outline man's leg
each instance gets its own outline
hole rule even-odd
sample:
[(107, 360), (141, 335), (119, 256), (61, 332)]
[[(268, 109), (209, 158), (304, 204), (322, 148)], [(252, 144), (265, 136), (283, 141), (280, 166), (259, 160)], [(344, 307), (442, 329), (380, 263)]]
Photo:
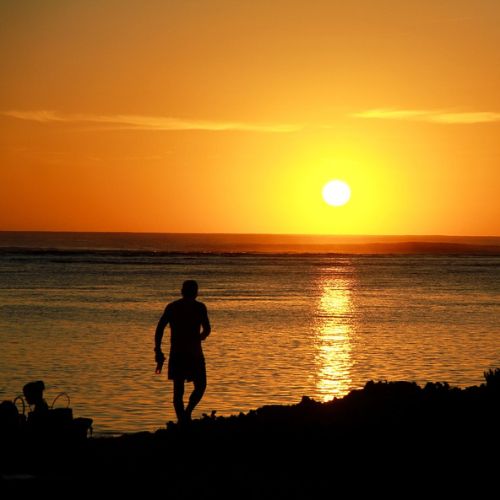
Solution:
[(184, 396), (184, 378), (174, 379), (173, 400), (174, 407), (177, 417), (178, 421), (182, 421), (185, 415), (183, 396)]
[(194, 386), (193, 391), (190, 396), (188, 405), (186, 406), (185, 413), (185, 417), (189, 420), (191, 419), (191, 415), (193, 410), (202, 398), (206, 388), (207, 383), (206, 378), (206, 373), (201, 374), (193, 380)]

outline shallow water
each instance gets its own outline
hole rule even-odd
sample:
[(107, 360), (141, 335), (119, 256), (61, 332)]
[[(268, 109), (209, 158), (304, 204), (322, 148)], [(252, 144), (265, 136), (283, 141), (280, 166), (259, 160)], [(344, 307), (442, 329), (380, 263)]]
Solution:
[[(44, 379), (48, 403), (61, 391), (69, 393), (75, 416), (92, 416), (96, 433), (153, 430), (174, 419), (171, 388), (165, 374), (154, 375), (153, 331), (166, 303), (177, 298), (183, 279), (198, 279), (201, 299), (207, 305), (214, 331), (204, 345), (208, 374), (208, 389), (194, 416), (214, 411), (223, 416), (263, 405), (297, 403), (304, 394), (322, 401), (338, 397), (372, 379), (428, 381), (444, 381), (462, 387), (481, 383), (483, 371), (500, 364), (500, 256), (277, 254), (219, 253), (120, 252), (87, 249), (83, 252), (66, 251), (13, 251), (0, 253), (0, 399), (14, 399), (27, 381)], [(163, 350), (168, 351), (168, 334), (166, 330)]]

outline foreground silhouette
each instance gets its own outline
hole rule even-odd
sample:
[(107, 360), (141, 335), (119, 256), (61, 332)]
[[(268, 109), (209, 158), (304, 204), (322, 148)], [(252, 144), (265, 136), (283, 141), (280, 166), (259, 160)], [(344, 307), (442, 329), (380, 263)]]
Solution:
[[(8, 450), (15, 445), (19, 445), (29, 452), (38, 453), (46, 453), (49, 457), (53, 450), (61, 446), (72, 446), (87, 439), (92, 433), (92, 419), (83, 417), (74, 418), (72, 408), (69, 407), (69, 397), (65, 392), (57, 395), (50, 408), (43, 396), (45, 385), (42, 380), (26, 383), (23, 388), (23, 395), (16, 397), (13, 401), (5, 400), (0, 403), (0, 442)], [(66, 396), (68, 406), (54, 408), (55, 401), (62, 395)], [(0, 455), (0, 459), (8, 463), (8, 455)], [(22, 412), (18, 411), (21, 404)], [(28, 404), (30, 409), (27, 413)]]
[(4, 449), (0, 473), (8, 477), (20, 472), (31, 474), (46, 484), (63, 479), (87, 484), (106, 483), (114, 489), (138, 482), (141, 488), (158, 490), (164, 498), (319, 498), (339, 498), (346, 487), (352, 498), (365, 485), (373, 492), (394, 492), (403, 497), (399, 484), (403, 483), (405, 492), (438, 493), (464, 492), (466, 487), (473, 488), (473, 498), (482, 497), (483, 489), (496, 487), (498, 458), (495, 454), (499, 448), (500, 394), (500, 369), (486, 373), (486, 384), (460, 389), (451, 387), (445, 383), (429, 383), (423, 388), (412, 382), (368, 382), (363, 389), (352, 391), (343, 398), (321, 404), (305, 396), (299, 404), (285, 406), (267, 406), (236, 416), (226, 417), (204, 416), (187, 427), (173, 423), (155, 434), (147, 432), (127, 435), (117, 438), (91, 438), (76, 447), (59, 448), (33, 461), (28, 448), (16, 441), (8, 450)]
[[(165, 327), (169, 324), (171, 330), (168, 366), (168, 378), (173, 381), (173, 404), (179, 422), (184, 423), (190, 421), (192, 412), (202, 398), (206, 388), (206, 373), (205, 362), (201, 342), (207, 338), (211, 331), (206, 305), (196, 300), (198, 293), (198, 283), (193, 280), (188, 280), (183, 283), (181, 291), (182, 298), (167, 305), (163, 314), (160, 319), (155, 332), (155, 360), (157, 364), (156, 373), (161, 373), (162, 366), (165, 359), (161, 346)], [(186, 408), (183, 401), (185, 381), (193, 382), (194, 388)]]

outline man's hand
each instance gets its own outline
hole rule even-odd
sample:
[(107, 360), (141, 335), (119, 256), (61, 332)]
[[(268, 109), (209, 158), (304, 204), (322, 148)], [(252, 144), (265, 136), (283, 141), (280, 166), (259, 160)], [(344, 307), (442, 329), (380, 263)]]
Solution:
[(165, 360), (165, 356), (163, 352), (160, 350), (155, 350), (155, 362), (157, 363), (161, 363), (163, 364)]
[(161, 349), (155, 349), (155, 356), (156, 368), (155, 372), (156, 374), (160, 374), (165, 360), (165, 356)]

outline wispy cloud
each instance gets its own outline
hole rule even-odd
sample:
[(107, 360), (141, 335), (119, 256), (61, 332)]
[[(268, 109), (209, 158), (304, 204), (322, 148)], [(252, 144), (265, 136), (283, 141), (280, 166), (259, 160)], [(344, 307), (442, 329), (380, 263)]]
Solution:
[(500, 113), (492, 112), (474, 112), (454, 113), (448, 112), (450, 113), (440, 113), (433, 117), (433, 121), (440, 123), (472, 124), (477, 123), (500, 122)]
[(238, 131), (273, 133), (281, 133), (294, 132), (302, 129), (304, 125), (296, 124), (267, 123), (263, 124), (232, 121), (192, 120), (172, 117), (117, 114), (117, 115), (69, 114), (64, 114), (48, 110), (24, 111), (12, 110), (0, 112), (3, 116), (42, 123), (78, 123), (96, 125), (105, 125), (110, 128), (140, 130), (165, 131)]
[(455, 112), (439, 110), (422, 110), (402, 109), (381, 108), (377, 109), (366, 110), (350, 115), (356, 118), (373, 119), (396, 120), (417, 121), (433, 123), (454, 124), (472, 124), (483, 123), (500, 122), (500, 113), (484, 111), (480, 112)]

